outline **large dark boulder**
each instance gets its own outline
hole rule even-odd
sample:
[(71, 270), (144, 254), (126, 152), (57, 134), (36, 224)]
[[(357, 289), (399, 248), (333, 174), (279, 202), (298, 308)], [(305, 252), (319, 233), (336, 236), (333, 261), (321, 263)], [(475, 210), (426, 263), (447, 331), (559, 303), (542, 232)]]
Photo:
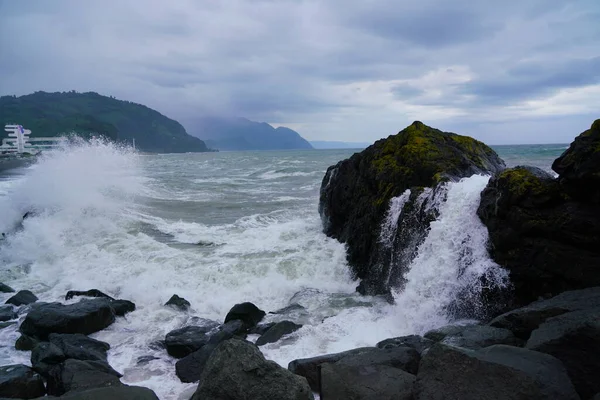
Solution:
[(136, 310), (136, 305), (132, 302), (128, 300), (118, 299), (110, 302), (110, 304), (114, 311), (116, 316), (123, 316), (128, 313)]
[[(491, 148), (472, 138), (445, 132), (429, 127), (420, 122), (415, 122), (396, 135), (378, 141), (363, 151), (328, 168), (322, 182), (320, 195), (319, 210), (326, 234), (347, 244), (347, 258), (355, 276), (363, 280), (359, 292), (371, 294), (387, 293), (391, 287), (401, 284), (403, 273), (414, 256), (415, 250), (425, 236), (430, 222), (438, 215), (427, 207), (427, 200), (421, 196), (424, 188), (432, 188), (445, 181), (456, 180), (479, 173), (492, 174), (500, 172), (504, 167), (504, 163)], [(407, 189), (404, 210), (399, 218), (390, 229), (398, 233), (382, 241), (382, 223), (390, 206), (390, 200), (403, 194)], [(395, 255), (393, 264), (391, 254)]]
[(548, 319), (569, 312), (583, 310), (591, 310), (600, 308), (600, 287), (591, 288), (561, 293), (561, 294), (550, 299), (538, 301), (498, 316), (492, 320), (489, 324), (494, 327), (509, 329), (519, 338), (527, 340), (532, 332)]
[(159, 400), (155, 393), (150, 388), (122, 385), (120, 386), (105, 387), (86, 390), (73, 393), (69, 393), (60, 397), (61, 400)]
[(211, 337), (211, 333), (215, 332), (218, 325), (219, 324), (213, 321), (206, 320), (204, 324), (200, 326), (189, 326), (171, 331), (165, 336), (165, 344), (168, 354), (176, 358), (182, 358), (192, 353), (208, 343)]
[(547, 319), (539, 328), (533, 331), (526, 345), (530, 349), (549, 354), (562, 361), (577, 391), (583, 400), (590, 398), (600, 391), (600, 308), (571, 312)]
[(31, 350), (40, 342), (39, 339), (34, 338), (26, 335), (22, 335), (16, 340), (15, 345), (15, 349), (21, 351), (29, 351)]
[(238, 339), (231, 339), (220, 344), (211, 355), (202, 374), (199, 386), (191, 400), (219, 400), (223, 399), (240, 400), (250, 399), (257, 400), (312, 400), (313, 396), (310, 388), (305, 379), (290, 372), (272, 361), (267, 361), (259, 350), (254, 344)]
[(65, 297), (65, 300), (69, 300), (75, 297), (80, 296), (98, 298), (106, 298), (110, 300), (114, 300), (114, 298), (108, 295), (97, 289), (89, 289), (91, 290), (84, 291), (80, 291), (74, 290), (68, 291)]
[(303, 327), (290, 321), (282, 321), (277, 323), (269, 329), (257, 339), (256, 344), (257, 346), (261, 346), (269, 343), (273, 343), (278, 341), (284, 336), (292, 333)]
[(5, 306), (0, 306), (0, 322), (3, 322), (12, 320), (17, 318), (18, 316), (16, 312), (14, 312), (13, 308), (10, 304)]
[(578, 400), (579, 398), (561, 362), (549, 355), (526, 349), (503, 345), (497, 345), (475, 351), (440, 344), (436, 344), (424, 355), (420, 365), (415, 388), (415, 400), (435, 399), (454, 400), (545, 400), (549, 399)]
[(547, 298), (568, 290), (580, 289), (600, 285), (600, 214), (598, 210), (599, 198), (600, 152), (594, 152), (600, 142), (598, 130), (600, 122), (596, 121), (591, 129), (581, 134), (563, 155), (552, 166), (559, 175), (558, 179), (539, 169), (531, 167), (518, 167), (506, 170), (490, 180), (486, 189), (482, 192), (478, 215), (489, 230), (490, 240), (490, 254), (495, 261), (509, 271), (513, 289), (508, 301), (503, 306), (503, 311), (525, 305), (540, 298)]
[(110, 304), (110, 300), (101, 298), (100, 299), (84, 300), (74, 304), (66, 305), (59, 303), (50, 303), (40, 304), (30, 311), (21, 325), (19, 329), (22, 334), (44, 340), (46, 340), (51, 333), (75, 333), (90, 334), (106, 328), (115, 321), (115, 314), (113, 309)]
[(80, 391), (94, 388), (105, 387), (118, 386), (122, 385), (119, 379), (122, 376), (105, 363), (93, 361), (84, 361), (72, 359), (67, 360), (51, 368), (48, 375), (47, 384), (48, 395), (60, 396), (67, 392), (76, 391)]
[(369, 365), (351, 366), (325, 363), (320, 366), (320, 398), (324, 400), (335, 399), (370, 400), (374, 399), (381, 400), (413, 400), (413, 388), (415, 376), (400, 369), (384, 365)]
[(334, 363), (349, 355), (355, 355), (370, 352), (374, 347), (365, 347), (350, 350), (343, 352), (302, 359), (298, 359), (291, 361), (288, 365), (288, 370), (295, 374), (302, 376), (307, 380), (312, 390), (317, 391), (319, 390), (319, 369), (321, 364), (328, 363)]
[(5, 304), (11, 304), (17, 306), (26, 305), (37, 302), (38, 298), (31, 291), (27, 290), (21, 290), (7, 300)]
[(583, 202), (587, 202), (596, 204), (600, 204), (600, 119), (597, 119), (592, 125), (590, 129), (580, 134), (569, 147), (552, 165), (552, 169), (559, 174), (559, 180), (561, 184), (568, 192), (572, 196)]
[(46, 392), (43, 381), (41, 376), (36, 373), (30, 368), (21, 364), (0, 367), (0, 397), (10, 398), (31, 399), (43, 396)]
[(240, 320), (244, 322), (246, 329), (250, 329), (254, 327), (263, 319), (266, 314), (265, 312), (252, 303), (248, 302), (237, 304), (232, 307), (232, 308), (227, 314), (224, 322), (226, 323), (233, 320)]

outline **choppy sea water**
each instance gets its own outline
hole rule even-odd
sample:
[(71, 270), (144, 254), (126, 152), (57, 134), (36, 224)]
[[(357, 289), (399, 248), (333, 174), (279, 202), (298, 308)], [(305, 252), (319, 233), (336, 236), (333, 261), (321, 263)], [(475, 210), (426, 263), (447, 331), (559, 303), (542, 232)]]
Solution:
[[(198, 385), (180, 383), (175, 374), (175, 359), (150, 345), (171, 330), (193, 323), (196, 316), (221, 321), (233, 304), (249, 300), (268, 312), (297, 302), (307, 308), (308, 314), (299, 317), (304, 327), (280, 342), (260, 347), (265, 355), (284, 366), (293, 359), (367, 346), (390, 337), (423, 332), (450, 322), (443, 309), (463, 287), (471, 284), (483, 273), (500, 270), (489, 258), (485, 249), (486, 230), (475, 215), (480, 193), (489, 177), (477, 176), (447, 186), (448, 201), (440, 206), (440, 217), (433, 225), (408, 273), (405, 290), (395, 294), (395, 305), (378, 298), (359, 296), (345, 260), (345, 246), (323, 235), (317, 209), (319, 189), (326, 168), (351, 155), (354, 150), (328, 150), (141, 155), (100, 143), (49, 153), (34, 166), (0, 178), (0, 232), (11, 232), (0, 246), (0, 281), (19, 289), (30, 289), (44, 301), (63, 301), (67, 291), (97, 288), (113, 296), (134, 301), (138, 309), (92, 337), (111, 343), (108, 362), (124, 375), (123, 382), (152, 388), (161, 399), (188, 399)], [(563, 152), (567, 145), (495, 146), (508, 165), (530, 164), (550, 171), (551, 162)], [(16, 326), (0, 330), (0, 364), (29, 363), (29, 352), (15, 351)], [(162, 306), (175, 292), (192, 303), (190, 312), (181, 312)], [(138, 367), (137, 357), (154, 354), (158, 359)], [(19, 226), (21, 216), (32, 209), (39, 213)], [(465, 268), (465, 245), (472, 256)]]

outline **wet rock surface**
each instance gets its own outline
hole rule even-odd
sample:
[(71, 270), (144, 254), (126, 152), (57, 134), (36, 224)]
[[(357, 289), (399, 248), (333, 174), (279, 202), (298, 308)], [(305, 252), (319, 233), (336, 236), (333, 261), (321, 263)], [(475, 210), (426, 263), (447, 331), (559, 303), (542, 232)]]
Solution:
[(0, 366), (0, 397), (12, 398), (31, 399), (45, 395), (46, 391), (42, 377), (30, 368), (21, 364), (15, 365)]

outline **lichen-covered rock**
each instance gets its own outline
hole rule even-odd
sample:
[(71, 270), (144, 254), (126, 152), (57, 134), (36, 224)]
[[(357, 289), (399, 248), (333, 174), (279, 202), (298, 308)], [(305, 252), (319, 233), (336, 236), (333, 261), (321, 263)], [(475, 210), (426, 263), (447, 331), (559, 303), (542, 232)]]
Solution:
[[(382, 257), (385, 253), (380, 240), (380, 229), (391, 199), (402, 194), (408, 189), (413, 189), (406, 207), (411, 210), (415, 220), (407, 224), (413, 232), (396, 240), (394, 252), (399, 253), (406, 247), (415, 247), (423, 237), (429, 223), (435, 216), (428, 212), (423, 212), (417, 200), (424, 187), (433, 187), (442, 181), (455, 180), (478, 173), (493, 174), (504, 169), (504, 163), (491, 148), (471, 138), (437, 130), (418, 122), (414, 123), (396, 135), (380, 140), (360, 153), (329, 168), (326, 173), (321, 186), (319, 209), (326, 234), (348, 245), (348, 261), (356, 277), (364, 280), (359, 290), (363, 293), (375, 294), (386, 293), (390, 287), (398, 284), (407, 263), (411, 261), (409, 254), (390, 270), (390, 260)], [(402, 231), (402, 221), (398, 221), (398, 225)]]
[(505, 299), (495, 301), (500, 312), (528, 304), (540, 298), (547, 298), (565, 291), (600, 285), (600, 214), (596, 205), (579, 201), (571, 197), (559, 181), (540, 169), (529, 167), (516, 167), (505, 171), (491, 179), (482, 193), (478, 214), (482, 221), (488, 228), (490, 240), (490, 254), (497, 263), (509, 271), (512, 293)]
[(563, 154), (553, 163), (552, 167), (559, 175), (559, 180), (561, 184), (568, 192), (572, 196), (583, 202), (595, 203), (597, 206), (600, 202), (600, 118), (592, 124), (590, 129), (580, 134)]
[(252, 343), (237, 339), (231, 339), (220, 344), (211, 355), (202, 374), (200, 383), (191, 400), (219, 400), (223, 399), (236, 400), (244, 400), (248, 399), (259, 400), (312, 400), (313, 396), (310, 387), (304, 378), (293, 374), (272, 361), (267, 361), (257, 347)]

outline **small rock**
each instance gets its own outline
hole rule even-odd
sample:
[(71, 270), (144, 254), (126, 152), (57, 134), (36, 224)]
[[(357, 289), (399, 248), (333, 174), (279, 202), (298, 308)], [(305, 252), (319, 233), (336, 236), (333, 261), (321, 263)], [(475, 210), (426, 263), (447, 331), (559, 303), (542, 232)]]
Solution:
[(183, 311), (185, 311), (189, 309), (191, 305), (187, 300), (175, 294), (165, 303), (165, 306), (171, 306), (179, 309)]
[(294, 332), (303, 327), (290, 321), (283, 321), (277, 323), (263, 334), (256, 342), (256, 346), (260, 346), (268, 343), (272, 343), (276, 342), (283, 337), (283, 336)]
[(233, 399), (276, 400), (313, 400), (312, 392), (305, 379), (293, 374), (272, 361), (267, 361), (257, 347), (251, 343), (238, 339), (231, 339), (220, 344), (211, 355), (202, 374), (199, 386), (191, 400)]
[(339, 353), (329, 354), (310, 358), (293, 360), (288, 365), (288, 369), (293, 373), (306, 378), (312, 390), (317, 391), (319, 390), (319, 366), (324, 363), (334, 363), (347, 356), (365, 353), (371, 351), (375, 347), (363, 347)]
[(97, 289), (89, 289), (91, 290), (83, 291), (68, 291), (65, 297), (65, 300), (69, 300), (77, 296), (81, 296), (97, 298), (106, 298), (110, 300), (115, 300), (114, 298), (104, 293)]
[(136, 310), (136, 306), (133, 302), (126, 300), (118, 299), (120, 300), (113, 300), (110, 304), (114, 310), (116, 316), (123, 316), (128, 313)]
[(44, 396), (46, 392), (43, 381), (41, 376), (36, 373), (30, 368), (21, 364), (0, 367), (0, 397), (11, 398), (31, 399)]
[(201, 348), (203, 346), (209, 342), (210, 336), (208, 333), (212, 331), (216, 328), (217, 322), (202, 326), (190, 326), (174, 330), (168, 333), (165, 338), (165, 344), (168, 354), (176, 358), (182, 358)]
[(23, 351), (31, 351), (39, 342), (39, 340), (35, 338), (23, 334), (16, 340), (15, 345), (16, 350)]
[(533, 331), (527, 343), (526, 348), (552, 355), (562, 361), (577, 391), (583, 400), (590, 398), (600, 391), (600, 308), (592, 310), (575, 311), (548, 319)]
[(218, 345), (219, 344), (207, 344), (198, 350), (179, 360), (176, 364), (176, 374), (182, 382), (186, 383), (197, 382), (199, 381), (209, 358)]
[(5, 284), (0, 282), (0, 293), (11, 293), (15, 292), (15, 290), (9, 286)]
[(8, 306), (0, 306), (0, 322), (4, 322), (12, 320), (17, 318), (18, 314), (14, 312), (14, 311), (11, 305), (6, 305)]
[(244, 302), (246, 303), (237, 304), (229, 311), (226, 317), (224, 322), (226, 323), (233, 320), (240, 320), (244, 322), (246, 329), (250, 329), (255, 326), (263, 319), (266, 314), (263, 310), (261, 310), (253, 304), (249, 302)]
[(75, 333), (90, 334), (106, 328), (115, 321), (115, 315), (108, 299), (98, 299), (82, 300), (77, 303), (66, 305), (58, 303), (45, 303), (34, 308), (26, 317), (19, 329), (21, 333), (44, 340), (52, 333)]
[(122, 385), (118, 386), (98, 388), (73, 393), (69, 393), (60, 397), (61, 400), (159, 400), (155, 393), (150, 388)]
[(49, 372), (47, 389), (49, 395), (60, 396), (71, 391), (78, 391), (95, 388), (114, 386), (121, 386), (122, 384), (119, 379), (121, 375), (108, 366), (104, 363), (92, 361), (83, 361), (71, 359), (67, 359), (66, 361), (53, 367)]
[(380, 399), (413, 400), (413, 387), (416, 377), (402, 370), (385, 365), (350, 366), (326, 363), (321, 365), (320, 372), (320, 399), (341, 399), (364, 400)]
[(579, 398), (561, 362), (552, 356), (526, 349), (503, 345), (496, 345), (475, 351), (440, 344), (436, 344), (426, 352), (420, 364), (415, 387), (415, 400), (436, 399), (476, 400), (483, 399), (508, 400), (530, 399), (535, 400), (557, 399), (566, 400), (578, 400)]
[(409, 335), (407, 336), (387, 339), (377, 343), (376, 347), (384, 349), (399, 347), (409, 347), (415, 349), (420, 355), (424, 351), (432, 346), (435, 342), (417, 335)]
[(16, 306), (27, 305), (36, 302), (38, 299), (31, 291), (27, 290), (21, 290), (7, 300), (4, 304), (11, 304)]

